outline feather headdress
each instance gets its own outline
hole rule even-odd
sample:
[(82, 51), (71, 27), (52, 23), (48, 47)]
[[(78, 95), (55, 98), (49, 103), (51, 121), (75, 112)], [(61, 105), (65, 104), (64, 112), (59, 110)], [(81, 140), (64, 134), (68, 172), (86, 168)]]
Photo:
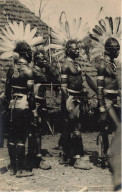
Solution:
[(91, 59), (93, 60), (98, 57), (102, 57), (104, 56), (105, 48), (105, 44), (108, 38), (115, 38), (120, 44), (121, 30), (121, 19), (120, 17), (116, 17), (114, 20), (112, 17), (105, 17), (105, 19), (103, 19), (99, 20), (98, 25), (94, 25), (96, 26), (92, 29), (93, 33), (89, 35), (91, 36), (90, 37), (94, 40), (94, 47), (91, 51)]
[(37, 33), (37, 28), (35, 28), (31, 30), (30, 24), (27, 24), (24, 28), (24, 25), (22, 21), (18, 24), (16, 21), (13, 21), (13, 23), (7, 23), (9, 24), (4, 27), (7, 29), (0, 29), (2, 30), (2, 34), (0, 34), (0, 51), (3, 53), (0, 56), (1, 59), (6, 59), (10, 58), (18, 53), (15, 52), (15, 48), (16, 49), (18, 43), (24, 42), (28, 44), (30, 47), (34, 47), (34, 46), (43, 42), (43, 37), (41, 36), (35, 37), (36, 31)]
[(54, 57), (58, 57), (58, 60), (62, 59), (65, 55), (65, 53), (66, 45), (69, 40), (73, 40), (76, 39), (77, 41), (81, 40), (87, 36), (89, 30), (88, 23), (83, 23), (81, 16), (78, 20), (74, 19), (70, 22), (67, 19), (65, 12), (62, 12), (60, 17), (59, 20), (59, 29), (55, 29), (55, 31), (51, 32), (51, 37), (53, 38), (52, 42), (54, 42), (47, 47), (53, 49), (54, 49), (57, 51), (53, 54), (51, 55)]

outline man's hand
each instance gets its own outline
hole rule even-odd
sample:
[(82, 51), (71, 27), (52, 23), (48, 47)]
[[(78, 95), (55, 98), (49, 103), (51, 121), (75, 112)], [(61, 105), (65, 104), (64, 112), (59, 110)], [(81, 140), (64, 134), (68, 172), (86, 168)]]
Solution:
[(39, 123), (39, 120), (37, 116), (35, 117), (33, 117), (33, 119), (31, 123), (34, 127), (38, 127)]
[(35, 127), (37, 127), (39, 123), (39, 118), (38, 117), (37, 110), (36, 109), (32, 111), (33, 115), (32, 119), (32, 123), (31, 124)]
[(107, 113), (105, 112), (100, 112), (100, 117), (98, 123), (102, 122), (100, 121), (105, 121), (107, 118)]

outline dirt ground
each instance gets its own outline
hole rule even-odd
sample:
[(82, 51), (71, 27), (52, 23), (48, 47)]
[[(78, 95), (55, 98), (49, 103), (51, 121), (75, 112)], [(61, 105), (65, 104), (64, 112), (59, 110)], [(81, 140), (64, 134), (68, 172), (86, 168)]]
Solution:
[[(34, 176), (29, 177), (17, 178), (14, 176), (10, 176), (10, 175), (9, 171), (5, 171), (4, 175), (0, 173), (0, 191), (5, 192), (20, 192), (75, 192), (79, 192), (86, 191), (91, 192), (95, 191), (104, 192), (112, 191), (113, 190), (112, 179), (112, 175), (108, 168), (104, 169), (101, 168), (96, 166), (91, 163), (92, 169), (90, 170), (84, 170), (76, 169), (70, 166), (59, 165), (59, 154), (60, 150), (58, 148), (58, 141), (60, 136), (59, 132), (58, 134), (51, 135), (47, 135), (43, 136), (42, 144), (42, 148), (48, 150), (49, 154), (44, 157), (46, 159), (47, 163), (51, 165), (52, 169), (48, 170), (36, 169), (34, 169)], [(82, 135), (83, 139), (84, 147), (87, 152), (98, 151), (98, 146), (96, 145), (96, 141), (95, 141), (98, 134), (99, 133), (83, 133)], [(7, 149), (6, 145), (6, 141), (3, 149), (0, 149), (0, 168), (8, 165), (9, 161)]]

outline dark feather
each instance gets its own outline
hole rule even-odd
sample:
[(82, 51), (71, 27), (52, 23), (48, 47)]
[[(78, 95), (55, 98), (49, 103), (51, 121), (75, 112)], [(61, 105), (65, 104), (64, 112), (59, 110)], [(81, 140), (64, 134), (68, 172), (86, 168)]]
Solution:
[(109, 20), (109, 26), (110, 24), (112, 35), (113, 33), (113, 20), (111, 16), (108, 20)]
[(106, 25), (104, 20), (102, 18), (99, 22), (100, 25), (105, 32), (106, 32)]
[(103, 32), (101, 28), (97, 25), (95, 25), (95, 28), (99, 33), (101, 37), (103, 34)]
[(96, 41), (99, 42), (99, 39), (93, 34), (88, 35), (91, 36), (89, 37)]
[(117, 29), (116, 34), (119, 30), (121, 22), (121, 19), (122, 18), (118, 17), (115, 19), (118, 26), (117, 25)]
[(99, 36), (101, 36), (100, 32), (94, 28), (93, 31), (93, 32)]

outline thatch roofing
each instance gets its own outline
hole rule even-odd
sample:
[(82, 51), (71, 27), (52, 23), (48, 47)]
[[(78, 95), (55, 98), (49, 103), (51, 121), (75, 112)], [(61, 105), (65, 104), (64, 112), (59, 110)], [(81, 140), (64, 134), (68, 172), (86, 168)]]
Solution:
[(22, 21), (23, 21), (25, 25), (29, 22), (32, 28), (37, 27), (37, 34), (43, 34), (45, 40), (47, 38), (48, 34), (48, 26), (42, 21), (37, 17), (26, 7), (18, 0), (0, 0), (0, 27), (4, 27), (8, 22), (16, 20), (17, 22)]

